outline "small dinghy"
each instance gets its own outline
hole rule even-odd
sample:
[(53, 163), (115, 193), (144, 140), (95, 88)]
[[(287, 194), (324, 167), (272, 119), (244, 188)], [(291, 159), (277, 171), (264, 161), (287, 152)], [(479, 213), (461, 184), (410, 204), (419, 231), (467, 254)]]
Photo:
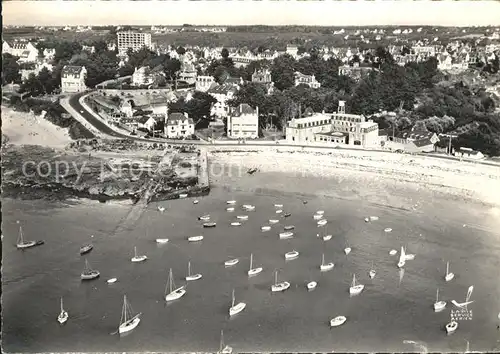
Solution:
[(185, 279), (187, 280), (185, 281), (193, 281), (198, 280), (202, 278), (202, 274), (199, 273), (195, 274), (191, 274), (191, 264), (192, 263), (188, 262), (188, 274)]
[(349, 289), (349, 292), (351, 295), (355, 295), (359, 294), (363, 291), (364, 287), (364, 285), (360, 284), (356, 284), (356, 279), (355, 274), (353, 274), (353, 278), (351, 286)]
[(252, 211), (255, 210), (255, 206), (251, 205), (243, 205), (242, 208), (248, 211)]
[(235, 303), (235, 292), (233, 288), (232, 295), (232, 303), (230, 308), (229, 309), (229, 315), (232, 316), (233, 316), (243, 311), (246, 307), (246, 303), (243, 302)]
[(284, 226), (284, 230), (287, 231), (295, 229), (295, 226), (293, 225), (287, 225), (289, 226)]
[(280, 209), (278, 210), (276, 210), (275, 212), (276, 214), (280, 214), (284, 211)]
[(392, 228), (386, 228), (385, 227), (384, 232), (389, 233), (392, 231)]
[(60, 301), (60, 305), (61, 311), (57, 319), (60, 324), (63, 324), (68, 320), (69, 316), (68, 312), (64, 310), (63, 305), (63, 298), (61, 297)]
[(324, 272), (324, 271), (328, 271), (334, 268), (334, 264), (333, 262), (327, 263), (325, 265), (325, 258), (323, 253), (322, 258), (322, 262), (320, 266), (320, 270)]
[(204, 223), (203, 226), (205, 228), (211, 228), (216, 227), (216, 223), (214, 222), (210, 222), (208, 223)]
[(313, 290), (317, 287), (317, 283), (316, 281), (312, 281), (308, 283), (307, 284), (306, 286), (308, 290)]
[(83, 245), (80, 249), (80, 255), (83, 255), (88, 253), (93, 250), (93, 245), (91, 244), (85, 244), (87, 245)]
[(164, 212), (165, 211), (165, 207), (161, 206), (158, 206), (158, 210), (161, 212)]
[(324, 211), (323, 210), (319, 210), (315, 213), (318, 215), (323, 215), (324, 213)]
[(134, 247), (134, 256), (135, 257), (131, 258), (131, 262), (142, 262), (148, 259), (146, 255), (142, 255), (138, 256), (137, 253), (137, 249), (138, 248)]
[(314, 216), (313, 214), (313, 219), (315, 220), (319, 220), (323, 218), (323, 215), (315, 214)]
[(210, 219), (210, 215), (206, 214), (208, 215), (205, 215), (198, 217), (198, 220), (203, 221), (209, 221)]
[(291, 216), (291, 213), (286, 213), (282, 216), (286, 218)]
[(275, 274), (275, 282), (271, 287), (271, 291), (274, 292), (281, 292), (286, 290), (289, 289), (291, 284), (290, 283), (286, 281), (280, 282), (278, 282), (278, 272), (276, 269)]
[(239, 264), (239, 259), (235, 258), (236, 259), (232, 259), (224, 262), (224, 265), (227, 267), (233, 266), (237, 264), (238, 262)]
[(202, 241), (204, 237), (202, 236), (191, 236), (193, 237), (189, 237), (188, 240), (190, 242), (197, 242)]
[(225, 209), (227, 210), (225, 211), (232, 212), (236, 209), (233, 207), (229, 207)]
[(379, 217), (375, 216), (370, 216), (369, 219), (371, 221), (375, 221), (379, 220)]
[(450, 272), (449, 271), (449, 262), (447, 262), (446, 272), (445, 277), (445, 281), (447, 282), (451, 281), (454, 277), (454, 273)]
[(262, 226), (261, 229), (263, 231), (267, 231), (271, 230), (271, 226)]
[(239, 215), (238, 214), (237, 219), (242, 220), (248, 220), (248, 216), (246, 215)]
[(236, 203), (236, 201), (234, 200), (228, 200), (226, 203), (230, 205), (232, 205)]
[(318, 226), (322, 226), (326, 225), (328, 221), (325, 219), (321, 219), (323, 220), (319, 220), (317, 223)]
[(188, 194), (184, 193), (180, 194), (179, 193), (179, 198), (182, 199), (189, 197), (188, 196)]
[(199, 202), (199, 200), (195, 200), (194, 199), (193, 204), (198, 204)]
[(328, 235), (324, 235), (323, 238), (324, 241), (328, 241), (332, 239), (332, 235), (330, 234)]
[(241, 222), (231, 222), (231, 224), (229, 225), (234, 226), (241, 226)]
[(167, 238), (158, 238), (157, 240), (156, 238), (156, 243), (161, 244), (165, 244), (169, 242), (169, 239)]
[(282, 232), (284, 233), (280, 233), (279, 236), (280, 239), (288, 239), (294, 236), (293, 232)]
[(368, 223), (369, 221), (370, 223), (370, 219), (367, 217), (363, 220)]
[(340, 326), (346, 322), (347, 318), (344, 316), (338, 316), (330, 320), (330, 327), (335, 327)]
[(348, 246), (344, 249), (344, 253), (347, 255), (349, 255), (352, 249), (350, 249), (352, 248)]
[(441, 300), (440, 302), (439, 297), (439, 289), (437, 289), (436, 296), (436, 300), (433, 306), (434, 306), (435, 313), (436, 312), (442, 311), (446, 306), (446, 302)]
[(270, 219), (269, 222), (270, 224), (274, 224), (279, 223), (279, 220), (274, 219)]
[(452, 334), (453, 333), (457, 330), (458, 326), (458, 322), (454, 321), (449, 322), (451, 323), (446, 324), (445, 328), (448, 334)]
[(389, 255), (393, 256), (397, 254), (398, 251), (394, 249), (392, 250), (390, 250)]
[(117, 278), (110, 278), (112, 279), (108, 279), (107, 282), (108, 284), (112, 284), (116, 282), (117, 280)]
[(299, 252), (294, 250), (295, 251), (287, 252), (285, 255), (285, 260), (290, 260), (298, 258), (299, 254)]
[(253, 268), (253, 254), (251, 254), (250, 261), (250, 267), (247, 273), (248, 273), (248, 276), (253, 276), (258, 274), (262, 272), (263, 268), (261, 267)]
[(283, 206), (283, 204), (274, 204), (274, 207), (278, 208), (282, 208)]

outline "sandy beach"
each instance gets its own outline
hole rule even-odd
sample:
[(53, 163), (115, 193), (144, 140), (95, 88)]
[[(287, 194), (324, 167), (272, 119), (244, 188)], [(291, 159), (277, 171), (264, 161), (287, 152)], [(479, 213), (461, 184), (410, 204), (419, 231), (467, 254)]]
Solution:
[[(422, 194), (443, 194), (458, 200), (472, 200), (486, 204), (500, 205), (500, 167), (477, 164), (466, 161), (458, 161), (383, 152), (312, 149), (292, 152), (290, 148), (269, 148), (251, 147), (252, 151), (232, 151), (212, 148), (209, 155), (211, 183), (238, 186), (244, 189), (260, 187), (267, 187), (292, 192), (318, 195), (351, 196), (368, 199), (374, 202), (393, 205), (395, 195), (405, 196), (403, 189), (410, 188)], [(263, 184), (255, 183), (261, 173), (280, 173), (290, 176), (287, 180), (280, 181), (268, 179)], [(246, 172), (248, 168), (258, 168), (259, 172), (249, 178)], [(311, 183), (294, 183), (297, 177), (307, 177)], [(406, 200), (400, 207), (408, 208), (416, 205)]]
[(47, 120), (33, 114), (34, 113), (17, 112), (7, 107), (1, 106), (2, 120), (2, 134), (6, 135), (9, 139), (9, 144), (22, 145), (36, 145), (47, 146), (57, 148), (63, 148), (72, 140), (69, 135), (67, 129), (61, 128), (51, 123)]

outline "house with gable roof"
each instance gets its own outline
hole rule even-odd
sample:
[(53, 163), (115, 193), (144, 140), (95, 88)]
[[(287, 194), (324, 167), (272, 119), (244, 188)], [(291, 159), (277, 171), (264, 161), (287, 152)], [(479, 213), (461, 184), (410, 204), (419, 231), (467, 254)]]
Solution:
[(10, 43), (6, 41), (3, 41), (2, 49), (2, 53), (8, 53), (14, 56), (19, 57), (19, 62), (26, 63), (35, 62), (38, 57), (38, 50), (31, 42), (25, 41), (17, 41)]
[(184, 138), (189, 137), (195, 133), (193, 118), (189, 118), (187, 113), (170, 113), (167, 118), (164, 129), (165, 135), (166, 137), (171, 139), (180, 138)]
[(85, 79), (87, 72), (86, 68), (83, 66), (79, 66), (65, 65), (62, 70), (61, 75), (61, 91), (71, 93), (82, 92), (88, 89), (85, 84)]
[(254, 109), (248, 104), (244, 103), (233, 109), (229, 116), (227, 120), (227, 136), (230, 138), (247, 138), (254, 139), (258, 138), (259, 121), (258, 120), (258, 106)]
[(227, 102), (232, 99), (233, 99), (238, 89), (237, 86), (230, 84), (225, 84), (221, 85), (217, 84), (211, 87), (207, 92), (218, 101), (212, 105), (211, 112), (211, 116), (222, 117), (227, 117), (229, 113), (230, 108)]

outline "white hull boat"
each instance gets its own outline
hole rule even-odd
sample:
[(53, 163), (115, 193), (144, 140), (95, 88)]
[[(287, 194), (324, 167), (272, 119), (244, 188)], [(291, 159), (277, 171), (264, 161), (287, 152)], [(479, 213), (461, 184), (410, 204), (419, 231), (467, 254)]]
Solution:
[(167, 238), (158, 238), (157, 240), (156, 238), (156, 243), (161, 244), (165, 244), (169, 242), (169, 239)]
[(216, 227), (216, 223), (214, 222), (210, 222), (208, 223), (204, 223), (203, 226), (205, 228), (211, 228)]
[(369, 271), (369, 276), (372, 280), (376, 275), (376, 271), (372, 269), (372, 270)]
[(389, 233), (392, 231), (392, 228), (386, 228), (385, 227), (384, 232)]
[(292, 233), (294, 232), (282, 232), (284, 233), (280, 233), (279, 236), (280, 239), (287, 239), (292, 238), (294, 234)]
[(237, 259), (232, 259), (224, 262), (224, 265), (227, 267), (233, 266), (237, 264), (238, 262), (239, 264), (239, 259), (235, 258)]
[(275, 212), (276, 214), (280, 214), (284, 211), (280, 209), (278, 210), (276, 210)]
[(324, 213), (324, 211), (323, 210), (319, 210), (315, 213), (318, 215), (323, 215)]
[(349, 255), (350, 251), (351, 253), (351, 248), (350, 247), (346, 247), (344, 250), (344, 253), (347, 255)]
[(340, 326), (346, 322), (347, 318), (344, 316), (338, 316), (330, 320), (330, 327), (335, 327)]
[(313, 281), (310, 282), (306, 284), (308, 285), (306, 285), (308, 290), (314, 290), (317, 286), (317, 282)]
[(263, 268), (261, 267), (259, 267), (253, 268), (253, 254), (251, 254), (250, 261), (250, 266), (248, 272), (248, 276), (254, 276), (262, 272)]
[(446, 270), (445, 281), (447, 282), (451, 281), (454, 277), (455, 276), (454, 273), (450, 272), (449, 271), (449, 262), (447, 262), (447, 266)]
[(231, 222), (231, 224), (229, 225), (234, 226), (241, 226), (241, 222)]
[(159, 205), (158, 209), (160, 212), (164, 212), (165, 210), (165, 208), (160, 206)]
[(137, 249), (138, 248), (134, 247), (134, 256), (135, 257), (131, 258), (131, 262), (142, 262), (146, 260), (147, 260), (147, 256), (143, 255), (139, 256), (137, 254)]
[(269, 222), (270, 224), (274, 224), (279, 223), (279, 220), (274, 219), (270, 219)]
[(122, 310), (122, 314), (118, 331), (120, 334), (131, 331), (132, 330), (136, 328), (140, 322), (140, 319), (141, 313), (138, 314), (134, 316), (132, 316), (132, 309), (130, 305), (127, 301), (126, 296), (124, 296), (124, 302)]
[(117, 280), (117, 278), (110, 278), (112, 279), (108, 279), (107, 282), (108, 284), (112, 284), (116, 282)]
[(313, 217), (314, 220), (319, 220), (323, 218), (323, 215), (315, 214)]
[(243, 205), (242, 208), (248, 211), (252, 211), (255, 210), (255, 206), (251, 205)]
[(191, 274), (191, 264), (192, 263), (188, 262), (188, 276), (185, 277), (186, 281), (193, 281), (198, 280), (202, 278), (202, 274), (198, 273), (199, 274)]
[(360, 284), (356, 284), (356, 278), (354, 274), (353, 275), (353, 280), (350, 288), (349, 289), (349, 293), (352, 295), (356, 295), (361, 293), (364, 289), (364, 285)]
[(446, 302), (444, 301), (440, 301), (439, 298), (439, 289), (437, 289), (436, 298), (436, 300), (433, 306), (436, 313), (437, 312), (442, 311), (446, 306)]
[(321, 219), (323, 220), (319, 220), (317, 223), (318, 226), (323, 226), (327, 224), (327, 220), (326, 219)]
[(194, 199), (193, 204), (198, 204), (199, 202), (199, 200), (195, 200)]
[(203, 240), (205, 238), (202, 236), (191, 236), (193, 237), (189, 237), (188, 240), (190, 242), (198, 242)]
[(267, 231), (271, 230), (271, 227), (269, 226), (262, 226), (261, 229), (263, 231)]
[(189, 197), (188, 196), (188, 194), (182, 193), (184, 194), (179, 194), (179, 198), (181, 199)]
[(291, 284), (290, 283), (286, 281), (280, 282), (278, 284), (278, 271), (275, 271), (275, 282), (271, 287), (271, 291), (274, 292), (281, 292), (286, 290), (289, 289)]
[(25, 249), (33, 247), (37, 245), (37, 242), (35, 241), (25, 241), (24, 238), (22, 228), (20, 225), (19, 230), (19, 235), (18, 240), (16, 246), (19, 249)]
[(332, 235), (330, 234), (328, 235), (323, 236), (323, 240), (326, 241), (328, 241), (332, 239)]
[(405, 252), (403, 247), (401, 247), (401, 251), (399, 260), (398, 265), (397, 263), (398, 268), (403, 268), (405, 265)]
[(393, 251), (392, 249), (389, 253), (389, 255), (393, 256), (397, 254), (398, 252), (398, 251), (393, 249)]
[(225, 211), (232, 212), (236, 209), (233, 207), (229, 207), (225, 209), (227, 210)]
[(100, 276), (100, 272), (97, 270), (93, 270), (90, 266), (87, 260), (85, 260), (85, 266), (83, 271), (81, 274), (81, 280), (92, 280), (97, 278)]
[(299, 254), (299, 252), (297, 251), (290, 251), (292, 252), (287, 252), (285, 255), (285, 260), (292, 260), (298, 258)]
[(322, 256), (322, 262), (320, 266), (320, 270), (324, 272), (324, 271), (328, 271), (334, 268), (334, 264), (333, 262), (327, 263), (325, 263), (324, 254)]
[(63, 324), (68, 320), (69, 316), (68, 312), (64, 310), (63, 305), (63, 301), (62, 296), (60, 302), (61, 311), (57, 319), (60, 324)]
[(238, 218), (236, 219), (243, 220), (248, 220), (248, 216), (244, 215), (240, 215), (236, 217)]
[(448, 334), (452, 334), (453, 333), (457, 330), (458, 326), (458, 322), (454, 321), (452, 321), (446, 325), (445, 328)]
[(274, 207), (278, 208), (282, 208), (283, 206), (283, 204), (274, 204)]
[(295, 226), (293, 225), (286, 225), (288, 226), (284, 226), (284, 230), (287, 231), (294, 230), (295, 228)]
[(198, 219), (201, 221), (209, 221), (210, 219), (210, 215), (202, 215), (204, 216), (200, 216)]
[(228, 205), (232, 205), (236, 203), (236, 201), (234, 200), (229, 200), (226, 202)]
[(172, 269), (170, 269), (169, 272), (169, 277), (166, 288), (168, 290), (168, 294), (166, 290), (165, 298), (167, 302), (179, 299), (180, 298), (186, 294), (186, 290), (185, 290), (184, 286), (177, 288), (176, 289), (173, 277)]
[(369, 219), (371, 221), (375, 221), (379, 220), (379, 217), (375, 216), (370, 216)]
[(246, 307), (246, 303), (243, 302), (235, 303), (235, 292), (233, 288), (232, 295), (232, 303), (230, 308), (229, 309), (229, 315), (232, 316), (233, 316), (243, 311)]

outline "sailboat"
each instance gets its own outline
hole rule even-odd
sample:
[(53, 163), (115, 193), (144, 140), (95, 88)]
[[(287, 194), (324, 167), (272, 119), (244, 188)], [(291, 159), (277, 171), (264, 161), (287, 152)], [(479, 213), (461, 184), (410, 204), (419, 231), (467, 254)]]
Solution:
[(24, 238), (22, 228), (20, 225), (19, 230), (19, 235), (16, 246), (17, 246), (18, 249), (24, 249), (32, 247), (36, 245), (36, 241), (25, 241)]
[(64, 310), (63, 305), (63, 299), (61, 296), (60, 303), (61, 311), (57, 319), (60, 324), (63, 324), (68, 320), (69, 316), (68, 312)]
[(220, 348), (218, 354), (232, 354), (233, 348), (228, 345), (224, 345), (223, 332), (223, 330), (221, 330)]
[(233, 288), (232, 295), (232, 303), (230, 308), (229, 309), (229, 315), (232, 316), (237, 314), (243, 311), (246, 307), (246, 303), (242, 302), (240, 302), (235, 305), (235, 291)]
[(130, 304), (127, 301), (126, 295), (124, 295), (124, 300), (119, 328), (118, 327), (118, 332), (121, 334), (132, 330), (137, 327), (140, 321), (140, 317), (142, 313), (139, 313), (133, 316), (133, 311)]
[(328, 271), (334, 268), (334, 263), (332, 262), (328, 262), (330, 263), (325, 264), (325, 258), (323, 253), (322, 258), (322, 262), (320, 266), (320, 270), (323, 271)]
[(100, 272), (97, 270), (93, 270), (90, 266), (86, 258), (85, 263), (85, 267), (82, 273), (81, 274), (81, 280), (91, 280), (96, 278), (100, 276)]
[(400, 269), (401, 268), (405, 266), (406, 257), (405, 259), (405, 252), (403, 247), (401, 247), (401, 251), (399, 261), (397, 265)]
[(199, 273), (191, 275), (191, 264), (189, 260), (188, 265), (188, 276), (186, 277), (186, 281), (192, 281), (197, 280), (201, 278), (202, 278), (202, 274)]
[(438, 312), (442, 310), (446, 307), (446, 302), (444, 301), (439, 301), (439, 289), (437, 289), (436, 296), (436, 300), (434, 304), (434, 308), (435, 312)]
[(332, 237), (332, 235), (331, 234), (327, 234), (327, 226), (325, 226), (323, 236), (323, 240), (325, 241), (329, 241)]
[(351, 295), (356, 295), (362, 292), (364, 288), (364, 285), (360, 284), (356, 284), (356, 278), (354, 273), (353, 275), (353, 279), (349, 291)]
[(459, 303), (455, 300), (450, 301), (457, 307), (460, 308), (466, 308), (467, 306), (468, 305), (474, 302), (475, 301), (469, 301), (473, 291), (474, 287), (472, 286), (471, 285), (468, 289), (468, 291), (466, 297), (465, 302), (461, 303)]
[(146, 260), (147, 260), (147, 256), (145, 255), (138, 256), (137, 253), (137, 249), (138, 248), (134, 247), (134, 257), (132, 258), (131, 259), (132, 262), (142, 262)]
[(286, 281), (280, 282), (278, 284), (278, 270), (276, 270), (275, 273), (275, 282), (271, 287), (272, 292), (281, 292), (290, 288), (290, 283)]
[(347, 242), (347, 246), (344, 250), (345, 254), (347, 255), (351, 252), (351, 248)]
[(469, 341), (466, 340), (466, 349), (464, 353), (470, 353), (470, 345)]
[(449, 262), (447, 262), (446, 272), (445, 279), (447, 282), (450, 281), (454, 278), (454, 273), (450, 272), (449, 271)]
[(375, 269), (374, 268), (373, 261), (372, 263), (371, 270), (369, 272), (369, 276), (372, 280), (375, 277), (376, 273)]
[(251, 254), (250, 261), (250, 267), (248, 273), (249, 276), (251, 276), (259, 274), (264, 269), (261, 267), (253, 268), (253, 254)]
[(170, 267), (169, 275), (169, 279), (167, 285), (169, 292), (165, 295), (165, 299), (167, 302), (170, 301), (176, 300), (180, 298), (185, 295), (186, 291), (183, 286), (176, 288), (174, 283), (172, 270)]

